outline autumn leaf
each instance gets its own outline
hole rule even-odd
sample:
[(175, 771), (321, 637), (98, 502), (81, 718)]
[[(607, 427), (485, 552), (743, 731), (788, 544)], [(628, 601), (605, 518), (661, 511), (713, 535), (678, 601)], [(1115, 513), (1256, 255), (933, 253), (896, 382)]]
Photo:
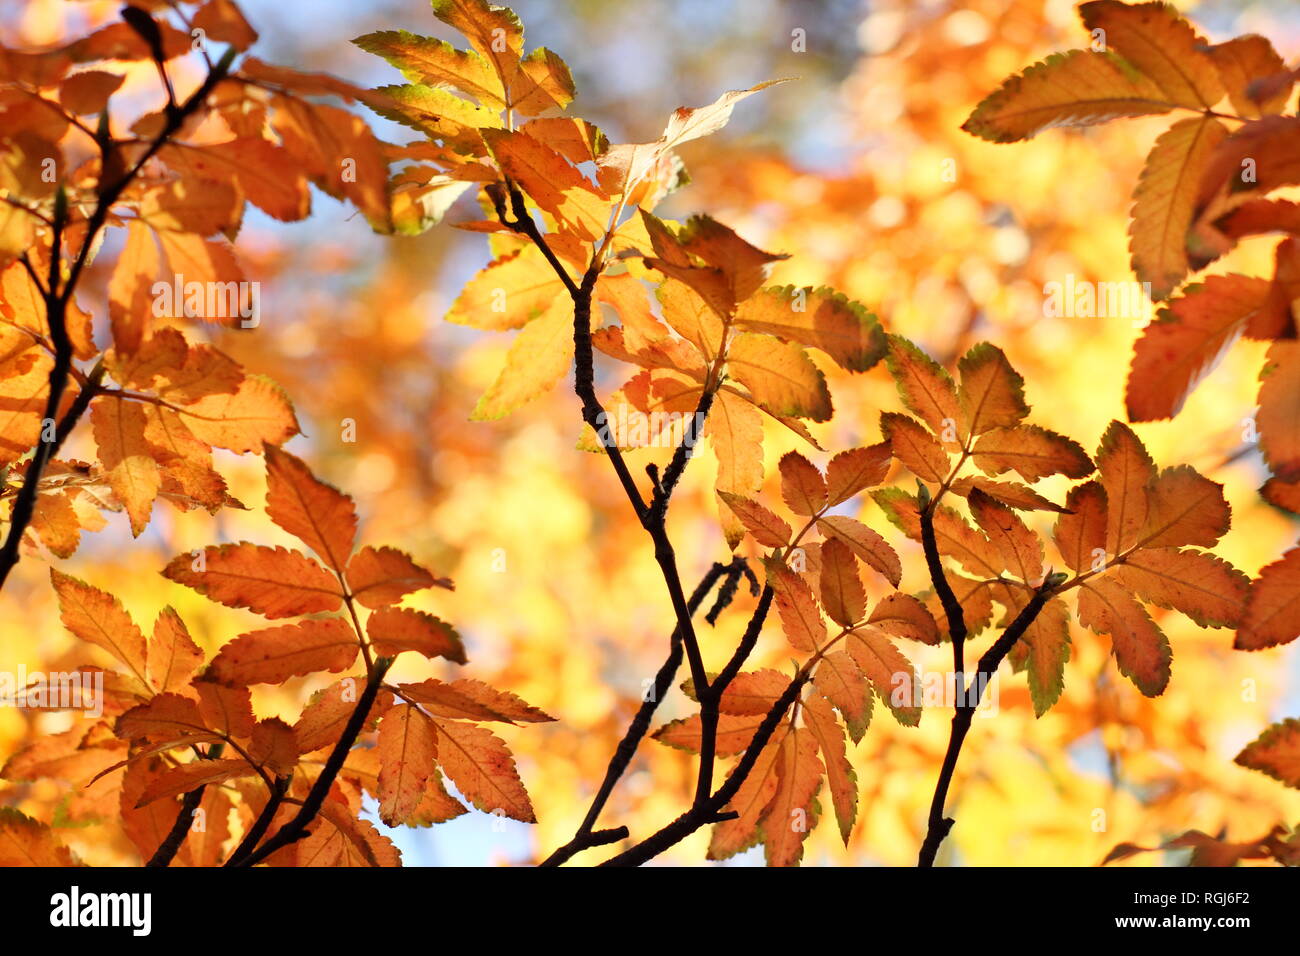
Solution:
[(1091, 579), (1083, 585), (1079, 598), (1079, 622), (1097, 632), (1110, 635), (1114, 655), (1119, 669), (1145, 696), (1152, 697), (1161, 695), (1166, 688), (1170, 677), (1171, 652), (1167, 638), (1141, 605), (1125, 588), (1105, 577)]
[(1267, 281), (1236, 274), (1208, 277), (1203, 284), (1189, 285), (1146, 327), (1135, 345), (1127, 386), (1126, 407), (1131, 421), (1149, 421), (1173, 417), (1180, 411), (1188, 395), (1213, 368), (1237, 337), (1252, 314), (1261, 308), (1269, 289)]
[(289, 678), (324, 671), (338, 672), (346, 669), (356, 659), (358, 648), (357, 639), (350, 626), (340, 618), (325, 618), (245, 633), (224, 645), (208, 669), (209, 678), (222, 683), (244, 685), (260, 683), (280, 683)]
[(1149, 514), (1151, 490), (1156, 480), (1156, 467), (1140, 440), (1126, 425), (1116, 421), (1110, 424), (1102, 439), (1096, 458), (1101, 484), (1106, 491), (1108, 507), (1106, 546), (1108, 553), (1117, 554), (1128, 549), (1136, 543)]
[(100, 458), (106, 470), (109, 484), (125, 505), (130, 519), (132, 534), (138, 537), (148, 524), (153, 502), (161, 487), (162, 477), (145, 437), (146, 419), (145, 412), (139, 403), (109, 398), (104, 398), (92, 403), (91, 420)]
[(1269, 727), (1259, 737), (1240, 752), (1234, 760), (1238, 765), (1260, 771), (1292, 788), (1300, 788), (1300, 720), (1288, 719)]
[(179, 614), (171, 606), (163, 608), (155, 622), (151, 638), (147, 646), (148, 674), (151, 685), (161, 693), (179, 691), (204, 661), (204, 654), (194, 641)]
[(573, 316), (571, 303), (562, 297), (554, 297), (540, 316), (529, 321), (511, 344), (502, 372), (477, 403), (471, 416), (471, 420), (482, 421), (494, 420), (505, 416), (549, 390), (569, 372), (573, 357)]
[(379, 777), (379, 817), (389, 826), (400, 825), (413, 813), (423, 796), (427, 780), (436, 771), (437, 735), (433, 722), (418, 708), (409, 704), (397, 704), (387, 711), (379, 720), (378, 748), (381, 765)]
[(1280, 559), (1264, 567), (1252, 585), (1245, 609), (1234, 643), (1235, 648), (1245, 650), (1257, 650), (1290, 642), (1300, 635), (1300, 554), (1300, 549), (1291, 549)]
[(792, 728), (782, 741), (776, 760), (777, 787), (763, 822), (765, 857), (769, 866), (795, 866), (803, 856), (803, 844), (816, 821), (814, 798), (821, 787), (824, 768), (819, 758), (816, 738), (806, 729)]
[(1091, 31), (1099, 30), (1107, 45), (1154, 82), (1171, 102), (1196, 109), (1211, 109), (1224, 96), (1224, 90), (1218, 72), (1206, 51), (1208, 44), (1174, 8), (1162, 2), (1127, 4), (1113, 0), (1092, 0), (1081, 5), (1079, 11), (1086, 28)]
[(896, 588), (901, 580), (902, 566), (898, 555), (885, 539), (875, 531), (857, 520), (846, 516), (828, 515), (817, 520), (817, 528), (829, 538), (833, 537), (849, 547), (854, 555), (881, 574)]
[(1024, 380), (1011, 366), (1002, 350), (988, 343), (979, 343), (958, 361), (961, 380), (958, 397), (962, 412), (962, 419), (970, 436), (979, 436), (993, 428), (1014, 428), (1030, 412), (1023, 395)]
[(744, 331), (733, 338), (727, 354), (727, 365), (731, 375), (749, 389), (755, 402), (776, 415), (810, 419), (819, 422), (828, 420), (832, 413), (831, 399), (824, 376), (801, 347), (792, 343), (784, 343), (772, 336)]
[(828, 492), (828, 504), (833, 506), (847, 500), (865, 488), (878, 484), (883, 481), (889, 469), (893, 449), (888, 441), (874, 445), (850, 449), (838, 453), (831, 458), (826, 469), (826, 480)]
[(888, 367), (906, 407), (922, 419), (934, 434), (942, 439), (946, 432), (951, 432), (951, 440), (956, 442), (957, 430), (964, 417), (955, 384), (948, 372), (911, 342), (897, 335), (889, 335), (888, 340)]
[(418, 702), (429, 713), (435, 717), (454, 719), (481, 720), (514, 723), (550, 722), (556, 719), (532, 706), (510, 692), (498, 690), (480, 681), (469, 679), (463, 679), (447, 682), (431, 679), (417, 684), (404, 684), (401, 688), (404, 695)]
[(1158, 139), (1148, 157), (1134, 194), (1133, 215), (1130, 232), (1134, 271), (1140, 280), (1151, 284), (1151, 297), (1156, 300), (1164, 299), (1176, 288), (1188, 272), (1187, 232), (1191, 224), (1201, 178), (1213, 152), (1228, 135), (1226, 127), (1213, 117), (1203, 116), (1178, 121)]
[(529, 823), (536, 822), (532, 806), (516, 770), (513, 757), (505, 743), (489, 731), (476, 725), (436, 721), (437, 750), (440, 766), (462, 794), (479, 809), (488, 812), (499, 812), (510, 818)]
[(847, 847), (857, 813), (858, 801), (857, 775), (848, 759), (844, 736), (828, 701), (819, 694), (812, 694), (804, 699), (802, 706), (806, 725), (815, 739), (823, 763), (841, 836)]
[(1028, 139), (1049, 128), (1095, 125), (1115, 118), (1167, 113), (1176, 105), (1154, 80), (1137, 72), (1113, 54), (1093, 51), (1073, 50), (1063, 54), (1055, 54), (1012, 77), (979, 104), (961, 128), (990, 142), (1005, 143)]
[(300, 540), (324, 559), (329, 567), (340, 573), (352, 551), (357, 525), (356, 511), (352, 499), (335, 488), (317, 479), (300, 459), (273, 446), (267, 446), (264, 451), (267, 465), (267, 514), (274, 523)]
[(30, 818), (13, 807), (0, 808), (0, 865), (8, 867), (69, 867), (75, 865), (71, 852), (56, 839), (48, 826)]
[(118, 600), (110, 594), (52, 568), (50, 578), (58, 599), (63, 624), (77, 637), (103, 649), (126, 668), (143, 685), (147, 687), (147, 651), (144, 635)]
[(788, 286), (763, 290), (739, 303), (734, 320), (737, 328), (773, 335), (787, 342), (818, 348), (847, 370), (857, 372), (867, 371), (884, 357), (886, 349), (885, 337), (877, 318), (863, 307), (828, 288), (797, 288)]
[(779, 464), (782, 498), (794, 514), (812, 516), (827, 506), (827, 494), (825, 480), (815, 465), (797, 452), (789, 452), (781, 458)]
[(1041, 579), (1043, 572), (1043, 549), (1036, 536), (1011, 509), (978, 490), (973, 490), (969, 497), (972, 512), (977, 524), (997, 550), (1005, 566), (1016, 576), (1026, 583), (1035, 584)]
[(767, 567), (769, 584), (774, 588), (774, 598), (787, 640), (797, 650), (811, 653), (826, 640), (826, 629), (810, 586), (803, 579), (785, 566), (770, 562)]
[(822, 605), (830, 618), (844, 627), (850, 627), (860, 621), (865, 615), (866, 598), (852, 550), (838, 538), (830, 538), (822, 546), (822, 561), (819, 591)]
[(178, 583), (193, 588), (213, 600), (231, 607), (245, 607), (272, 619), (339, 609), (342, 603), (338, 582), (316, 562), (301, 553), (280, 547), (273, 548), (243, 542), (210, 547), (194, 554), (182, 554), (173, 559), (163, 571), (164, 576)]
[(756, 501), (724, 491), (718, 491), (719, 495), (731, 510), (738, 516), (755, 540), (761, 545), (778, 548), (785, 547), (790, 541), (793, 531), (787, 522)]
[(452, 589), (450, 580), (435, 578), (425, 569), (415, 564), (409, 556), (395, 548), (366, 546), (353, 555), (346, 567), (346, 578), (353, 597), (366, 608), (376, 609), (397, 603), (405, 594), (435, 586)]
[(1036, 425), (1022, 424), (1013, 427), (996, 428), (980, 436), (972, 447), (972, 459), (977, 467), (989, 475), (1000, 475), (1012, 470), (1031, 483), (1053, 474), (1062, 474), (1072, 478), (1082, 478), (1092, 473), (1094, 465), (1082, 448), (1071, 439)]
[(414, 651), (429, 658), (442, 657), (463, 664), (466, 659), (460, 636), (452, 627), (438, 618), (425, 612), (406, 608), (382, 607), (372, 613), (366, 623), (367, 632), (377, 651), (384, 656), (394, 656), (403, 651)]

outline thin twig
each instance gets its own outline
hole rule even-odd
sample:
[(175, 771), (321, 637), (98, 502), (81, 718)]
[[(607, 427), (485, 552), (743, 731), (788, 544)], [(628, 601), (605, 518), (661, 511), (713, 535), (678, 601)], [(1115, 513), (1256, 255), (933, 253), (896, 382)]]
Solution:
[(1013, 621), (980, 658), (969, 686), (965, 686), (963, 675), (957, 674), (954, 679), (958, 682), (958, 697), (951, 727), (949, 742), (931, 803), (927, 824), (927, 833), (918, 856), (918, 867), (932, 867), (940, 846), (955, 823), (955, 818), (943, 816), (944, 807), (960, 753), (985, 687), (1004, 659), (1034, 620), (1055, 591), (1059, 578), (1049, 575), (1042, 585), (1035, 589), (1033, 596)]
[(190, 831), (195, 811), (201, 802), (206, 784), (200, 786), (186, 793), (175, 821), (169, 833), (145, 865), (150, 868), (169, 866)]
[[(559, 866), (583, 850), (626, 838), (628, 834), (626, 827), (598, 831), (594, 830), (598, 818), (618, 782), (630, 764), (641, 741), (647, 732), (656, 709), (670, 687), (682, 660), (683, 652), (680, 628), (675, 628), (670, 639), (670, 653), (658, 671), (649, 694), (643, 696), (642, 702), (609, 763), (602, 783), (583, 821), (572, 839), (557, 849), (539, 865), (546, 867)], [(724, 577), (724, 585), (739, 578), (747, 567), (742, 559), (736, 557), (730, 565), (715, 563), (698, 584), (689, 601), (689, 609), (695, 613), (719, 577)]]
[(372, 706), (393, 659), (382, 657), (377, 659), (369, 674), (366, 685), (344, 730), (298, 812), (258, 849), (248, 854), (237, 866), (252, 866), (268, 857), (276, 851), (297, 841), (307, 835), (307, 828), (315, 818), (368, 717)]

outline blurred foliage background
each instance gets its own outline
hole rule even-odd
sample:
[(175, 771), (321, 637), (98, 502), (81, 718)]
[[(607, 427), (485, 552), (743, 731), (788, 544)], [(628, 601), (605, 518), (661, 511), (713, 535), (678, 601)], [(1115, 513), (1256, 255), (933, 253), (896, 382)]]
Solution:
[[(973, 106), (1005, 77), (1054, 50), (1085, 45), (1086, 35), (1069, 0), (958, 0), (954, 2), (767, 0), (514, 0), (532, 42), (556, 49), (574, 69), (578, 111), (620, 142), (653, 139), (670, 110), (780, 75), (800, 78), (747, 101), (724, 133), (682, 150), (693, 180), (660, 213), (711, 212), (761, 247), (793, 254), (775, 270), (776, 283), (832, 284), (946, 361), (983, 338), (997, 342), (1024, 376), (1037, 419), (1093, 448), (1110, 418), (1123, 418), (1123, 384), (1137, 327), (1132, 317), (1045, 318), (1046, 282), (1131, 280), (1126, 235), (1132, 185), (1163, 118), (1045, 136), (1010, 148), (981, 142), (958, 129)], [(393, 542), (458, 585), (420, 602), (463, 630), (474, 675), (514, 691), (560, 720), (505, 732), (541, 820), (535, 828), (474, 813), (435, 828), (394, 833), (408, 865), (521, 863), (539, 859), (574, 832), (624, 725), (665, 652), (673, 620), (652, 554), (605, 462), (576, 450), (578, 402), (564, 387), (499, 423), (469, 423), (468, 412), (498, 371), (509, 340), (441, 321), (464, 281), (489, 259), (484, 237), (441, 226), (418, 238), (379, 238), (340, 205), (319, 194), (310, 224), (284, 225), (253, 213), (237, 243), (250, 277), (262, 281), (263, 322), (255, 332), (219, 332), (215, 341), (252, 369), (275, 376), (293, 397), (305, 434), (288, 446), (359, 501), (364, 540)], [(1021, 678), (1001, 682), (996, 719), (977, 719), (948, 807), (959, 820), (939, 863), (1093, 865), (1123, 840), (1152, 845), (1191, 827), (1245, 841), (1300, 817), (1300, 795), (1230, 761), (1269, 721), (1300, 713), (1300, 644), (1253, 655), (1231, 651), (1231, 631), (1204, 631), (1170, 613), (1160, 618), (1174, 648), (1173, 681), (1163, 697), (1147, 701), (1117, 676), (1105, 640), (1077, 629), (1062, 702), (1036, 721)], [(171, 555), (216, 541), (289, 542), (262, 514), (262, 462), (228, 455), (220, 463), (249, 512), (160, 512), (145, 537), (132, 543), (124, 516), (90, 539), (64, 569), (117, 593), (141, 621), (174, 604), (209, 651), (248, 627), (253, 615), (216, 606), (156, 574)], [(1187, 462), (1226, 486), (1235, 520), (1220, 553), (1250, 575), (1296, 541), (1296, 522), (1257, 501), (1263, 469), (1248, 440), (1262, 344), (1236, 347), (1174, 421), (1135, 427), (1159, 463)], [(861, 787), (861, 818), (847, 850), (826, 821), (808, 841), (805, 864), (912, 864), (948, 729), (948, 714), (933, 711), (913, 730), (880, 715), (852, 757)], [(370, 30), (404, 28), (448, 38), (420, 0), (245, 1), (263, 59), (378, 86), (394, 74), (346, 41)], [(60, 626), (43, 564), (25, 560), (0, 598), (5, 666), (54, 669), (85, 654)], [(694, 776), (687, 756), (648, 741), (602, 818), (646, 836), (686, 804)], [(687, 587), (727, 551), (715, 519), (709, 454), (691, 466), (670, 523)], [(878, 411), (898, 401), (883, 367), (855, 377), (825, 364), (837, 405), (834, 420), (813, 430), (830, 450), (879, 440)], [(25, 808), (57, 806), (67, 839), (89, 863), (129, 861), (129, 849), (103, 837), (97, 790), (43, 782), (0, 797)], [(1248, 31), (1268, 35), (1289, 63), (1300, 57), (1300, 9), (1292, 1), (1180, 4), (1215, 41)], [(28, 0), (0, 11), (0, 35), (7, 46), (45, 45), (116, 15), (117, 3)], [(31, 731), (56, 732), (69, 717), (0, 709), (0, 758)], [(754, 599), (745, 596), (700, 638), (715, 661), (737, 642)], [(293, 718), (310, 687), (300, 680), (254, 693), (259, 715)], [(1247, 240), (1212, 271), (1265, 271), (1274, 239)], [(927, 586), (919, 550), (887, 532), (905, 558), (904, 589)], [(665, 863), (700, 863), (708, 836), (702, 831), (663, 857)], [(785, 667), (783, 644), (771, 622), (754, 665)], [(148, 62), (131, 66), (126, 91), (152, 95), (157, 76)], [(773, 431), (765, 442), (769, 478), (794, 437)], [(401, 661), (400, 679), (442, 676), (443, 664)], [(691, 703), (676, 691), (658, 712), (663, 720), (687, 714)], [(944, 669), (947, 649), (919, 648), (918, 667)], [(861, 518), (884, 531), (882, 513), (867, 499)], [(382, 137), (405, 143), (402, 129), (375, 120)], [(1137, 858), (1136, 864), (1182, 861), (1178, 853)], [(448, 219), (478, 218), (468, 198)]]

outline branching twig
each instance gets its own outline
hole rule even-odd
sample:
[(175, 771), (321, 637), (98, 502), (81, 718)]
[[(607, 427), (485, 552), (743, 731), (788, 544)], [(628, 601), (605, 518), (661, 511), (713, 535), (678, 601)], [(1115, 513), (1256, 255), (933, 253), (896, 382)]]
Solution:
[[(618, 782), (630, 764), (641, 741), (647, 732), (658, 705), (670, 687), (682, 660), (683, 653), (680, 629), (675, 628), (671, 637), (669, 655), (657, 672), (650, 694), (644, 696), (642, 702), (610, 761), (603, 781), (582, 823), (571, 840), (557, 849), (539, 865), (548, 867), (561, 865), (583, 850), (628, 838), (626, 827), (597, 831), (593, 830), (598, 818)], [(688, 603), (691, 613), (696, 612), (714, 583), (722, 576), (724, 589), (740, 578), (748, 568), (742, 559), (736, 557), (730, 565), (715, 563), (693, 592)]]
[[(131, 167), (113, 182), (101, 181), (95, 208), (87, 221), (81, 246), (64, 282), (60, 285), (63, 231), (67, 225), (67, 197), (61, 186), (57, 194), (50, 253), (49, 274), (43, 293), (46, 316), (55, 353), (50, 375), (44, 422), (55, 422), (73, 369), (73, 347), (67, 329), (67, 311), (100, 232), (107, 222), (110, 209), (147, 163), (204, 103), (210, 93), (227, 74), (236, 52), (233, 46), (184, 103), (167, 110), (162, 128)], [(44, 430), (28, 467), (22, 487), (14, 501), (8, 532), (0, 551), (0, 589), (19, 560), (21, 541), (33, 517), (41, 479), (53, 456), (84, 413), (95, 391), (84, 389), (62, 420), (58, 422), (54, 440), (45, 440)], [(101, 143), (101, 162), (106, 170), (112, 143), (106, 139)]]
[(283, 847), (291, 844), (307, 835), (307, 828), (316, 816), (367, 719), (384, 677), (392, 663), (392, 658), (380, 658), (376, 660), (370, 672), (366, 685), (344, 730), (298, 812), (258, 849), (246, 855), (236, 866), (253, 866)]
[(947, 749), (933, 796), (928, 817), (927, 832), (918, 857), (918, 867), (932, 867), (941, 844), (955, 823), (953, 818), (944, 816), (943, 811), (960, 752), (986, 684), (1053, 594), (1060, 579), (1051, 575), (1035, 590), (1033, 596), (1012, 622), (979, 659), (976, 672), (967, 687), (962, 674), (954, 675), (958, 695)]
[(257, 819), (223, 866), (228, 867), (241, 865), (245, 857), (249, 856), (265, 834), (283, 802), (292, 778), (291, 776), (282, 776), (276, 778), (267, 802)]
[(723, 809), (739, 790), (788, 709), (798, 697), (812, 673), (811, 661), (803, 667), (768, 711), (740, 760), (719, 789), (704, 800), (693, 803), (690, 809), (644, 841), (604, 862), (600, 866), (639, 866), (668, 849), (703, 826), (732, 818), (733, 814), (724, 814)]

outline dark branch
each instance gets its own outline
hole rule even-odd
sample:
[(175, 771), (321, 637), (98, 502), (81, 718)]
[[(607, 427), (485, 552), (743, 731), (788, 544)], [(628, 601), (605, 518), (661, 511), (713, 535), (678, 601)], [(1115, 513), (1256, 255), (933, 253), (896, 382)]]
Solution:
[(642, 842), (604, 862), (600, 866), (639, 866), (663, 852), (705, 825), (733, 818), (734, 814), (724, 813), (723, 808), (735, 795), (754, 766), (761, 752), (810, 677), (812, 671), (805, 665), (770, 709), (759, 726), (740, 760), (719, 789), (704, 801), (694, 803), (689, 810)]
[(206, 785), (201, 785), (185, 794), (177, 817), (169, 833), (146, 864), (148, 868), (168, 867), (185, 840), (191, 828), (194, 813), (201, 802)]
[[(88, 220), (80, 249), (64, 284), (59, 286), (63, 233), (67, 220), (66, 194), (61, 186), (56, 196), (48, 279), (43, 294), (46, 316), (54, 351), (41, 437), (26, 472), (23, 485), (14, 501), (8, 533), (0, 550), (0, 589), (19, 560), (21, 541), (33, 517), (40, 482), (50, 461), (86, 410), (98, 387), (86, 387), (59, 424), (53, 441), (45, 441), (45, 423), (55, 421), (72, 372), (74, 353), (67, 329), (66, 316), (80, 277), (108, 217), (111, 207), (154, 155), (203, 104), (213, 89), (227, 74), (235, 53), (232, 47), (183, 105), (167, 111), (162, 129), (132, 166), (113, 182), (101, 182), (96, 206)], [(99, 144), (105, 169), (112, 144), (106, 139)]]
[(245, 857), (237, 866), (253, 866), (281, 848), (291, 844), (307, 835), (307, 828), (316, 816), (367, 719), (384, 677), (392, 663), (392, 658), (377, 658), (370, 673), (364, 690), (339, 740), (333, 749), (323, 769), (317, 778), (297, 814), (259, 848)]
[[(650, 694), (645, 696), (609, 764), (603, 781), (581, 825), (573, 838), (542, 861), (541, 866), (559, 866), (583, 850), (628, 837), (625, 826), (615, 830), (593, 831), (599, 816), (619, 780), (626, 771), (648, 729), (658, 705), (670, 688), (683, 656), (681, 633), (678, 627), (671, 636), (669, 655), (657, 672)], [(702, 579), (690, 597), (688, 605), (693, 615), (717, 580), (724, 576), (724, 585), (741, 576), (747, 567), (742, 559), (736, 557), (730, 565), (715, 563)], [(621, 836), (595, 841), (602, 834), (608, 835), (621, 830)]]
[(1036, 618), (1054, 591), (1059, 579), (1049, 576), (1013, 621), (980, 658), (969, 686), (965, 686), (963, 675), (959, 672), (954, 675), (958, 692), (957, 706), (953, 718), (949, 741), (932, 800), (927, 823), (927, 833), (918, 856), (918, 867), (932, 867), (940, 846), (956, 822), (953, 818), (944, 816), (943, 811), (962, 746), (971, 726), (972, 720), (986, 685), (1007, 655)]
[(282, 803), (292, 779), (291, 775), (277, 777), (267, 802), (257, 819), (223, 866), (228, 867), (241, 865), (245, 857), (249, 856), (267, 831)]

